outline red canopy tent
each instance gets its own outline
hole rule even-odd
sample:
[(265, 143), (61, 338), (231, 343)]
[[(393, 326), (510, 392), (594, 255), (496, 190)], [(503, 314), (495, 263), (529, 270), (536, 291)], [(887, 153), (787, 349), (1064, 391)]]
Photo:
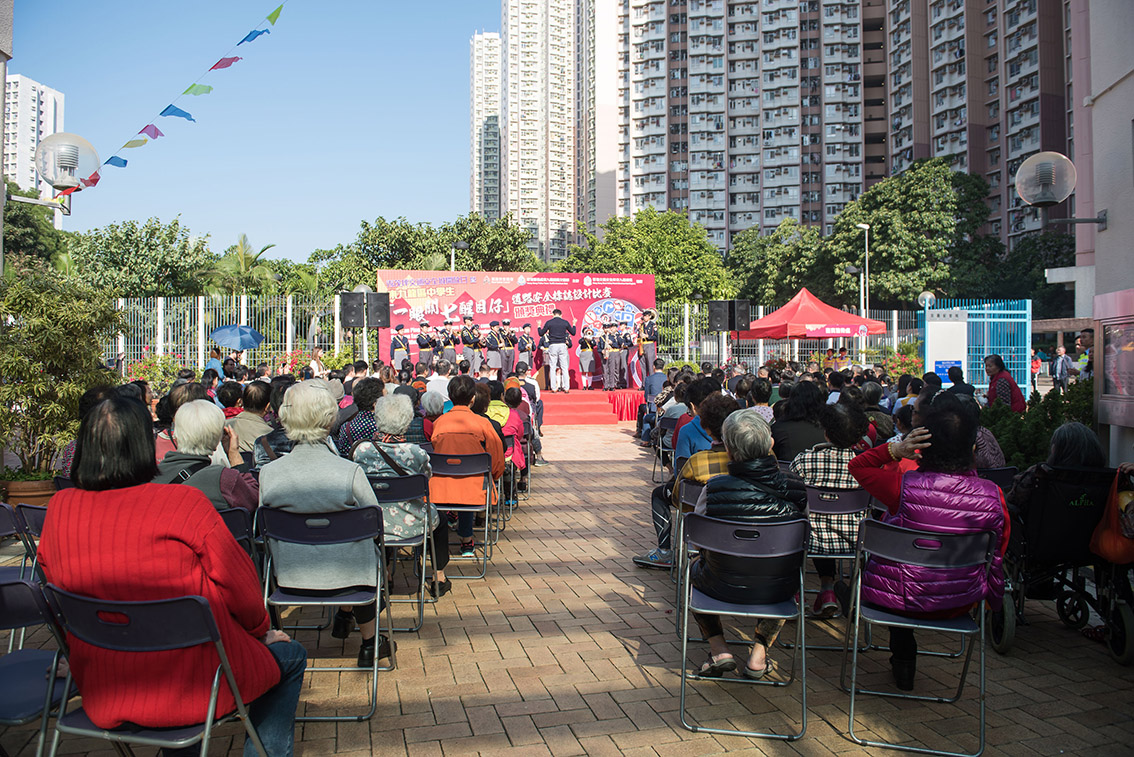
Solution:
[(883, 322), (854, 315), (826, 304), (809, 292), (806, 288), (802, 288), (786, 305), (758, 320), (751, 322), (749, 330), (734, 332), (734, 339), (784, 339), (856, 337), (861, 335), (886, 333), (887, 327)]

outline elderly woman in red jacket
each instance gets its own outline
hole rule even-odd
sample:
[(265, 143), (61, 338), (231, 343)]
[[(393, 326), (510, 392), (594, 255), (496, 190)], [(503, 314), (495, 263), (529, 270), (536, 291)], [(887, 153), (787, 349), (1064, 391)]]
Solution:
[[(270, 629), (255, 568), (207, 498), (197, 489), (182, 485), (149, 483), (157, 471), (150, 415), (140, 401), (114, 396), (93, 408), (82, 420), (73, 465), (74, 488), (61, 491), (50, 501), (39, 549), (39, 562), (49, 582), (67, 591), (103, 600), (134, 601), (201, 595), (208, 600), (250, 717), (269, 755), (287, 757), (293, 754), (295, 713), (306, 662), (305, 649), (282, 632)], [(144, 654), (108, 651), (69, 637), (69, 662), (89, 718), (100, 728), (115, 728), (127, 722), (154, 728), (190, 725), (204, 721), (218, 658), (212, 645)], [(217, 716), (233, 711), (235, 705), (228, 687), (221, 687), (216, 709)], [(258, 754), (251, 742), (245, 742), (245, 756)], [(198, 753), (199, 746), (173, 753)]]
[[(1004, 593), (1002, 557), (1008, 541), (1009, 521), (1003, 495), (997, 485), (978, 477), (973, 467), (973, 452), (977, 431), (976, 409), (951, 392), (939, 391), (931, 396), (919, 398), (914, 414), (919, 425), (900, 442), (880, 446), (856, 456), (847, 466), (858, 483), (888, 508), (883, 520), (903, 527), (946, 533), (993, 532), (998, 548), (989, 574), (981, 566), (951, 569), (920, 568), (872, 558), (863, 571), (862, 601), (909, 617), (946, 618), (963, 616), (984, 600), (999, 609)], [(912, 629), (890, 627), (891, 663), (896, 683), (902, 690), (912, 690), (916, 667), (917, 644)], [(902, 459), (919, 459), (918, 469), (903, 473), (893, 462)]]

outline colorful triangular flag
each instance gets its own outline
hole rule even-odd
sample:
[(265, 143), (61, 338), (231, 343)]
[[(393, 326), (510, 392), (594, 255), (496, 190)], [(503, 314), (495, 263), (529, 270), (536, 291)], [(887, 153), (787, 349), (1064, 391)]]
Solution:
[(267, 17), (269, 23), (274, 26), (282, 10), (283, 6), (282, 4), (271, 12)]
[(104, 165), (110, 165), (115, 167), (124, 168), (127, 166), (127, 160), (115, 155), (107, 159), (104, 163)]
[(155, 140), (160, 137), (165, 136), (154, 124), (150, 124), (140, 130), (139, 134), (144, 134)]
[(242, 59), (242, 58), (234, 56), (235, 57), (228, 57), (222, 58), (209, 69), (212, 70), (216, 70), (225, 69), (231, 66), (236, 62)]
[(247, 42), (252, 42), (260, 36), (266, 34), (270, 34), (270, 30), (264, 29), (266, 30), (251, 30), (238, 44), (238, 46)]
[(98, 171), (92, 173), (88, 178), (79, 180), (84, 187), (93, 187), (97, 185), (101, 177)]
[(184, 95), (189, 95), (198, 96), (208, 94), (213, 91), (213, 87), (208, 85), (198, 84), (193, 84), (182, 93)]
[(149, 140), (145, 138), (141, 138), (135, 139), (129, 141), (122, 146), (126, 149), (140, 147), (146, 144)]
[(181, 117), (193, 122), (196, 122), (189, 113), (170, 104), (158, 115), (169, 117)]

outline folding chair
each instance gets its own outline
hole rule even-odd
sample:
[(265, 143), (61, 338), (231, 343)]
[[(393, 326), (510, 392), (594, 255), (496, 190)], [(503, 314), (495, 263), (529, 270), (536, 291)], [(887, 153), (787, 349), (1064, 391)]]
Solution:
[[(978, 610), (979, 621), (967, 615), (956, 618), (937, 620), (913, 618), (861, 604), (862, 573), (868, 559), (881, 559), (904, 565), (941, 569), (983, 566), (986, 576), (990, 570), (997, 545), (991, 532), (958, 534), (922, 531), (865, 519), (859, 529), (852, 599), (851, 621), (847, 628), (839, 685), (850, 694), (848, 737), (857, 744), (949, 757), (977, 757), (984, 751), (986, 724), (985, 613)], [(956, 693), (949, 698), (857, 688), (859, 630), (864, 620), (868, 624), (959, 634), (963, 637), (980, 637), (977, 643), (968, 645)], [(974, 753), (955, 752), (862, 739), (854, 733), (856, 697), (861, 694), (943, 703), (958, 702), (965, 684), (974, 646), (979, 646), (979, 747)], [(845, 686), (848, 655), (851, 663), (850, 687)]]
[[(376, 609), (380, 608), (382, 599), (386, 600), (387, 628), (392, 627), (392, 614), (386, 577), (381, 510), (373, 506), (360, 506), (341, 511), (321, 513), (296, 513), (269, 507), (260, 507), (257, 512), (259, 531), (264, 540), (267, 556), (264, 580), (264, 598), (266, 607), (323, 607), (330, 608), (378, 603)], [(356, 590), (352, 588), (317, 596), (292, 592), (279, 586), (276, 579), (276, 558), (273, 552), (273, 542), (315, 546), (341, 545), (360, 542), (372, 543), (377, 543), (376, 573), (372, 590)], [(299, 722), (316, 721), (352, 722), (369, 720), (377, 709), (377, 672), (393, 670), (396, 666), (396, 652), (391, 638), (390, 666), (379, 667), (377, 652), (371, 671), (372, 684), (369, 692), (369, 709), (365, 714), (356, 716), (318, 716), (296, 717)], [(354, 672), (366, 669), (357, 667), (317, 667), (309, 665), (306, 671), (316, 673), (337, 672)], [(379, 643), (380, 623), (376, 632), (375, 643)]]
[(530, 419), (524, 419), (524, 435), (522, 441), (524, 448), (525, 459), (527, 462), (527, 472), (528, 476), (526, 489), (517, 492), (518, 498), (527, 501), (530, 497), (530, 495), (534, 473), (534, 444), (533, 439), (535, 432)]
[(512, 458), (512, 451), (516, 441), (514, 435), (505, 435), (504, 440), (505, 471), (499, 483), (499, 494), (497, 508), (497, 530), (496, 541), (498, 541), (499, 532), (505, 529), (506, 521), (510, 519), (517, 495), (518, 483), (516, 479), (519, 472)]
[[(679, 418), (663, 417), (658, 420), (659, 436), (653, 447), (654, 457), (651, 478), (652, 483), (660, 483), (656, 477), (659, 460), (660, 462), (664, 480), (664, 472), (667, 454), (672, 455), (673, 451), (674, 434)], [(669, 436), (669, 445), (665, 444), (667, 432)]]
[(0, 581), (0, 630), (7, 630), (12, 635), (31, 626), (47, 625), (55, 637), (60, 651), (18, 649), (0, 657), (0, 680), (5, 681), (0, 695), (0, 726), (18, 726), (40, 719), (35, 756), (43, 755), (49, 715), (62, 702), (62, 687), (56, 686), (56, 675), (59, 659), (65, 647), (51, 611), (39, 586), (28, 580)]
[[(414, 626), (405, 628), (391, 627), (392, 632), (416, 632), (422, 627), (426, 600), (425, 586), (426, 582), (425, 574), (426, 556), (428, 551), (431, 566), (435, 566), (437, 560), (429, 527), (429, 520), (427, 512), (424, 519), (422, 536), (414, 539), (400, 539), (385, 538), (386, 548), (395, 550), (406, 547), (414, 548), (421, 557), (415, 557), (415, 571), (419, 571), (420, 583), (417, 592), (417, 618)], [(367, 478), (380, 505), (403, 502), (419, 499), (425, 502), (426, 510), (430, 507), (429, 503), (428, 480), (424, 475), (414, 475), (402, 477), (383, 477), (368, 473)], [(391, 598), (390, 603), (414, 603), (413, 599)], [(434, 594), (436, 591), (436, 581), (434, 580)]]
[(470, 454), (444, 454), (435, 452), (430, 455), (433, 478), (482, 478), (485, 500), (483, 505), (456, 505), (443, 503), (439, 509), (452, 512), (468, 512), (484, 514), (483, 542), (473, 549), (481, 551), (481, 557), (453, 557), (450, 561), (470, 561), (480, 563), (480, 572), (475, 575), (463, 575), (455, 573), (447, 577), (453, 580), (477, 579), (486, 577), (487, 565), (491, 555), (493, 543), (489, 538), (491, 499), (495, 487), (491, 471), (492, 459), (488, 453)]
[[(49, 754), (54, 757), (62, 734), (104, 739), (113, 743), (117, 751), (130, 754), (129, 744), (174, 749), (201, 743), (201, 756), (206, 755), (214, 727), (238, 718), (261, 757), (268, 757), (258, 735), (250, 721), (214, 617), (207, 600), (199, 596), (187, 596), (163, 600), (131, 602), (92, 599), (68, 592), (49, 584), (44, 591), (65, 631), (85, 643), (105, 650), (139, 653), (183, 649), (205, 644), (213, 644), (220, 660), (213, 679), (207, 711), (202, 714), (203, 722), (178, 728), (151, 729), (134, 726), (105, 729), (93, 724), (82, 707), (67, 712), (65, 704), (57, 720)], [(214, 716), (223, 675), (234, 700), (236, 710), (219, 718)], [(65, 703), (72, 695), (72, 676), (68, 673), (61, 698)], [(179, 685), (171, 679), (170, 686)]]
[[(27, 550), (27, 537), (24, 532), (22, 523), (15, 511), (10, 505), (0, 502), (0, 542), (9, 537), (16, 537)], [(27, 577), (27, 565), (29, 558), (26, 554), (20, 566), (0, 566), (0, 582), (16, 581)]]
[(434, 449), (432, 443), (428, 442), (424, 442), (416, 445), (421, 449), (428, 454), (432, 453)]
[(1014, 466), (1006, 466), (1008, 467), (988, 468), (977, 469), (977, 475), (998, 485), (1005, 494), (1012, 488), (1018, 469)]
[[(791, 560), (793, 573), (798, 572), (799, 599), (766, 604), (736, 604), (714, 599), (693, 588), (690, 580), (691, 564), (686, 560), (683, 579), (685, 602), (681, 615), (682, 673), (680, 700), (682, 725), (692, 731), (793, 741), (803, 737), (807, 725), (806, 684), (806, 654), (803, 605), (803, 558), (810, 524), (804, 519), (773, 523), (740, 523), (691, 514), (685, 517), (683, 551), (693, 548), (742, 558)], [(687, 671), (690, 613), (753, 618), (795, 619), (797, 628), (797, 637), (790, 675), (786, 681), (710, 678)], [(705, 727), (692, 724), (687, 719), (686, 698), (687, 680), (709, 680), (719, 683), (738, 683), (761, 686), (784, 687), (794, 683), (797, 665), (800, 672), (801, 723), (798, 732), (786, 734)]]
[(73, 481), (69, 476), (54, 476), (53, 480), (56, 486), (57, 490), (62, 490), (75, 487)]
[(690, 513), (695, 506), (701, 492), (704, 488), (705, 484), (686, 479), (682, 479), (677, 482), (680, 505), (676, 510), (671, 525), (671, 542), (675, 547), (674, 552), (678, 559), (675, 559), (671, 568), (671, 577), (677, 585), (676, 601), (680, 610), (681, 605), (682, 587), (681, 578), (684, 567), (681, 563), (681, 552), (680, 547), (683, 537), (683, 522), (687, 507)]
[(243, 508), (228, 508), (217, 512), (238, 543), (242, 546), (252, 559), (259, 574), (260, 566), (256, 554), (252, 518), (250, 512)]

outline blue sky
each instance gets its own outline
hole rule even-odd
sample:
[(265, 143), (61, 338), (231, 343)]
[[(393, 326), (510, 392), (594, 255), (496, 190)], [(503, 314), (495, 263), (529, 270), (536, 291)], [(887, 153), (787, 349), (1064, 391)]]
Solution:
[(14, 54), (8, 72), (22, 74), (65, 93), (65, 129), (88, 138), (104, 161), (148, 123), (155, 122), (166, 136), (141, 148), (120, 152), (130, 163), (124, 170), (105, 166), (100, 186), (77, 194), (65, 229), (83, 230), (122, 220), (179, 217), (195, 235), (209, 234), (212, 250), (221, 251), (246, 232), (255, 247), (276, 243), (271, 255), (304, 261), (311, 251), (353, 241), (361, 221), (382, 217), (440, 223), (468, 213), (468, 42), (475, 30), (499, 31), (500, 0), (419, 0), (412, 2), (341, 0), (288, 0), (272, 32), (230, 54), (245, 58), (227, 70), (212, 72), (201, 82), (215, 87), (210, 95), (182, 98), (177, 106), (192, 113), (197, 123), (156, 115), (194, 81), (277, 6), (281, 0), (192, 0), (147, 2), (62, 0), (15, 0)]

